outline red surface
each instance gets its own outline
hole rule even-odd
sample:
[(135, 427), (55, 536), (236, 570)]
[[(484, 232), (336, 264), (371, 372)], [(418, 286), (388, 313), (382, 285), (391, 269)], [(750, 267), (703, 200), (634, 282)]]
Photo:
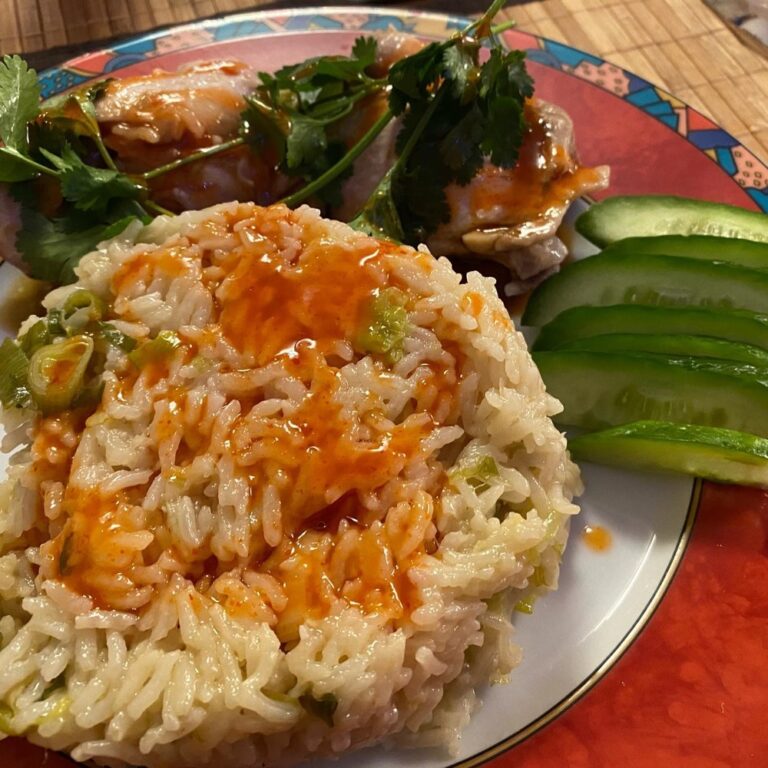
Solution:
[(658, 611), (637, 641), (594, 690), (551, 725), (489, 765), (498, 768), (746, 768), (768, 767), (768, 730), (764, 721), (768, 710), (768, 495), (760, 491), (709, 484), (705, 487), (694, 532), (680, 569)]

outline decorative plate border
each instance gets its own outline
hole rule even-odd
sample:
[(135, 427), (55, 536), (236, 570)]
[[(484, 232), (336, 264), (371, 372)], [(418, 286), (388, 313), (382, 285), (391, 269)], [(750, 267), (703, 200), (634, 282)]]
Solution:
[[(167, 29), (127, 40), (107, 49), (86, 55), (43, 72), (40, 77), (45, 98), (94, 78), (108, 76), (113, 71), (175, 51), (191, 49), (221, 41), (277, 34), (321, 30), (397, 30), (435, 38), (442, 38), (465, 25), (468, 20), (458, 16), (360, 7), (325, 7), (292, 11), (268, 11), (244, 13)], [(523, 39), (528, 56), (542, 65), (574, 75), (616, 95), (676, 131), (723, 169), (752, 199), (762, 211), (768, 212), (768, 166), (711, 120), (659, 87), (605, 60), (563, 44), (516, 30), (517, 40)]]

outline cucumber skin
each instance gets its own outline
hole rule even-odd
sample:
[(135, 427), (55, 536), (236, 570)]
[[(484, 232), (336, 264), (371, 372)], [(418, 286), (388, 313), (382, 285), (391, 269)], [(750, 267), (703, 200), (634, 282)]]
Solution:
[(663, 470), (692, 475), (720, 482), (762, 486), (768, 485), (768, 440), (744, 433), (721, 429), (654, 421), (633, 422), (614, 429), (580, 436), (569, 440), (569, 449), (577, 460), (645, 470)]
[(687, 307), (692, 306), (748, 310), (756, 313), (768, 310), (768, 272), (715, 262), (648, 254), (599, 254), (570, 264), (540, 285), (531, 295), (522, 318), (522, 324), (537, 326), (545, 324), (567, 309), (581, 305), (602, 306), (620, 304), (637, 304), (649, 306)]
[(609, 198), (592, 206), (577, 219), (575, 226), (578, 232), (596, 245), (603, 247), (615, 241), (631, 237), (642, 237), (673, 234), (722, 236), (768, 243), (768, 215), (729, 205), (674, 196), (656, 195), (640, 196), (618, 196)]
[(561, 345), (559, 349), (631, 354), (652, 354), (668, 356), (687, 356), (743, 363), (768, 369), (768, 351), (751, 345), (704, 336), (680, 334), (617, 334), (600, 335), (571, 341)]
[(651, 355), (625, 355), (578, 351), (534, 352), (533, 358), (539, 368), (548, 392), (563, 403), (564, 411), (553, 418), (558, 425), (597, 430), (641, 420), (660, 420), (730, 429), (768, 438), (768, 372), (748, 366), (682, 358), (667, 358)]
[(723, 262), (755, 269), (768, 269), (768, 243), (734, 238), (700, 235), (661, 235), (654, 237), (634, 237), (617, 240), (604, 249), (603, 254), (624, 253), (665, 255)]
[(637, 305), (615, 305), (602, 307), (579, 306), (566, 310), (542, 328), (532, 347), (536, 350), (556, 349), (572, 341), (609, 333), (676, 333), (715, 337), (725, 340), (743, 343), (768, 350), (768, 315), (737, 311), (703, 309), (694, 307), (674, 308)]

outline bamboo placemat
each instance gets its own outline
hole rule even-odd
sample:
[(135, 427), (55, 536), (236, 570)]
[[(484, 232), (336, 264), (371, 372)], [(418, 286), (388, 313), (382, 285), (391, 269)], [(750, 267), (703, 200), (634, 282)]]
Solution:
[[(659, 85), (714, 119), (756, 154), (768, 158), (768, 59), (744, 45), (715, 13), (700, 0), (541, 0), (516, 5), (503, 13), (517, 20), (520, 27), (599, 55)], [(321, 4), (323, 0), (297, 0), (293, 2), (256, 2), (252, 0), (0, 0), (0, 52), (38, 52), (33, 63), (43, 67), (105, 40), (159, 27), (246, 9)], [(417, 0), (400, 4), (408, 7), (471, 13), (483, 9), (484, 0)]]

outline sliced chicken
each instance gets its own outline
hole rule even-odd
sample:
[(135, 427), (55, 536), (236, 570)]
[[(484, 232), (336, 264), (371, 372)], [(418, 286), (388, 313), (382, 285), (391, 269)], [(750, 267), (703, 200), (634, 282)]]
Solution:
[(167, 72), (159, 69), (148, 75), (112, 80), (96, 105), (97, 120), (106, 133), (114, 137), (156, 145), (177, 142), (191, 138), (214, 144), (236, 135), (242, 110), (245, 106), (244, 97), (254, 89), (259, 81), (257, 73), (242, 62), (233, 60), (194, 63), (181, 68), (178, 72)]
[(440, 227), (426, 242), (436, 255), (473, 255), (499, 262), (509, 269), (513, 279), (504, 288), (508, 296), (528, 290), (558, 268), (568, 252), (556, 233), (568, 208), (575, 198), (607, 188), (610, 173), (607, 166), (588, 168), (580, 166), (577, 157), (572, 120), (561, 108), (540, 100), (531, 100), (526, 107), (529, 130), (521, 147), (519, 161), (513, 168), (505, 169), (487, 163), (468, 185), (451, 185), (446, 191), (451, 214), (450, 221)]

